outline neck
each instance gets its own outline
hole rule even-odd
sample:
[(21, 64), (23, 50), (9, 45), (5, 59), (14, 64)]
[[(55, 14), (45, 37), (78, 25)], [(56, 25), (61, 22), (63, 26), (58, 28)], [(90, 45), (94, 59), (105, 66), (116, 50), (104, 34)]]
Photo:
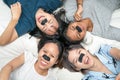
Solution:
[(101, 62), (97, 57), (94, 57), (94, 62), (95, 60), (93, 67), (92, 66), (89, 70), (91, 71), (102, 72), (110, 74), (113, 73), (108, 69), (107, 69), (105, 65), (102, 63)]
[(94, 59), (94, 65), (88, 70), (95, 71), (100, 71), (102, 69), (102, 65), (100, 61), (99, 61), (97, 57), (94, 57), (93, 61)]
[(48, 69), (41, 69), (39, 66), (38, 62), (36, 62), (34, 66), (35, 69), (38, 74), (45, 76), (48, 74)]
[(85, 22), (87, 27), (87, 31), (92, 32), (93, 28), (93, 24), (91, 20), (89, 18), (85, 18), (87, 19), (84, 19), (84, 23)]

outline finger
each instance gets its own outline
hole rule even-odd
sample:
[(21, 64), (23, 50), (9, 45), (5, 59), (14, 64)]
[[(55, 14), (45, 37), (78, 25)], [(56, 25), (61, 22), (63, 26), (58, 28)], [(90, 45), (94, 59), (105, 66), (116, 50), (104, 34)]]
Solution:
[(78, 21), (82, 18), (79, 16), (75, 16), (75, 20)]
[(21, 6), (20, 2), (17, 2), (17, 4), (20, 8)]

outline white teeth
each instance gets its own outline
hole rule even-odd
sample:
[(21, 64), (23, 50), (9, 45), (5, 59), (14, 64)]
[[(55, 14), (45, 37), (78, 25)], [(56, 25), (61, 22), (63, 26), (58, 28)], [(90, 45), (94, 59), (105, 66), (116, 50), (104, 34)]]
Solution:
[(47, 63), (43, 61), (41, 61), (42, 64), (47, 65)]
[(88, 63), (88, 57), (86, 57), (85, 63)]

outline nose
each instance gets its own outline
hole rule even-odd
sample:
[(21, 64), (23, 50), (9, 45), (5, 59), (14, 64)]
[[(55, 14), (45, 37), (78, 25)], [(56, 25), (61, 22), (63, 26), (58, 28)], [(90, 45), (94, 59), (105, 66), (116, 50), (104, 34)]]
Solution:
[(82, 62), (82, 60), (85, 55), (86, 54), (81, 53), (79, 57), (79, 62)]
[(50, 57), (48, 57), (48, 56), (44, 54), (43, 56), (42, 56), (45, 60), (50, 61)]
[(45, 25), (47, 23), (47, 19), (44, 19), (41, 23), (41, 25)]
[(81, 28), (78, 26), (76, 26), (76, 28), (78, 32), (82, 32)]

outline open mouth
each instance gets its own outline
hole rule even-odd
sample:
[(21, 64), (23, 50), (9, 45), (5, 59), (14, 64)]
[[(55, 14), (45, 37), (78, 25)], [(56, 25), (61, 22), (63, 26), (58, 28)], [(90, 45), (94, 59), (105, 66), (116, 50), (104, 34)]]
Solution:
[(85, 64), (88, 64), (89, 62), (89, 57), (87, 56), (84, 61)]
[(40, 22), (42, 17), (43, 17), (45, 16), (40, 16), (38, 19), (39, 23)]
[(48, 62), (42, 59), (41, 58), (40, 64), (43, 66), (47, 66), (48, 64)]

